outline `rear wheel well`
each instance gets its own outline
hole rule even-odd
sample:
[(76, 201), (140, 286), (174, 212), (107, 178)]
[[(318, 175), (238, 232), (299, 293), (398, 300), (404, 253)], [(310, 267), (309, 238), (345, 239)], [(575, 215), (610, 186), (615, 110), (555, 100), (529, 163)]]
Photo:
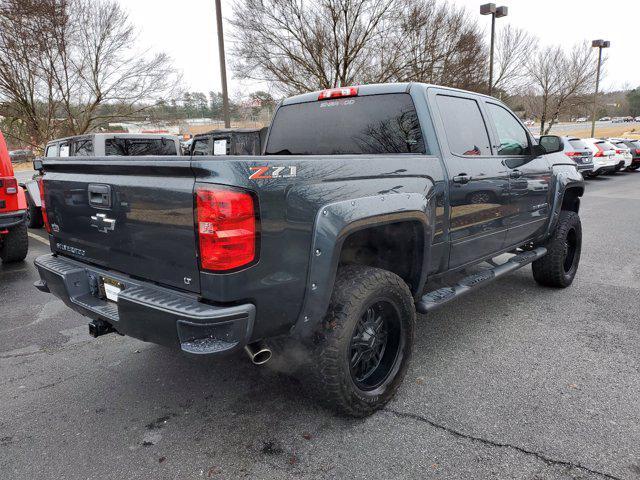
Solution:
[(561, 210), (570, 211), (577, 213), (579, 213), (580, 203), (580, 199), (585, 189), (578, 187), (574, 187), (566, 190), (563, 196)]
[(416, 294), (421, 278), (424, 249), (424, 227), (419, 221), (403, 221), (399, 222), (381, 225), (359, 230), (349, 235), (345, 240), (343, 244), (339, 261), (339, 265), (360, 265), (378, 268), (393, 272), (405, 281), (413, 294)]

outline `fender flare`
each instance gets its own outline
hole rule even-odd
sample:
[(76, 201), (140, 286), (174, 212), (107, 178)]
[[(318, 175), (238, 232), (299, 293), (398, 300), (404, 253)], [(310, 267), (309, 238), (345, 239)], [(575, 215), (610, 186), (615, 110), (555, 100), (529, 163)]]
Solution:
[(291, 331), (292, 335), (301, 338), (308, 338), (315, 330), (327, 311), (332, 293), (343, 243), (347, 237), (356, 231), (376, 226), (403, 221), (417, 221), (423, 224), (425, 231), (424, 252), (421, 278), (418, 290), (422, 288), (426, 280), (427, 267), (430, 257), (430, 247), (435, 225), (435, 199), (418, 193), (395, 193), (341, 201), (325, 205), (317, 213), (314, 227), (304, 299), (298, 318)]
[(37, 181), (31, 180), (24, 184), (24, 188), (25, 192), (32, 204), (41, 209), (41, 203), (39, 187)]
[(565, 194), (567, 190), (572, 189), (580, 190), (578, 196), (580, 197), (584, 194), (585, 183), (580, 174), (576, 172), (580, 179), (574, 176), (570, 176), (566, 170), (557, 170), (555, 177), (556, 178), (554, 193), (552, 212), (550, 218), (545, 234), (545, 238), (548, 238), (554, 230), (557, 224), (561, 212)]

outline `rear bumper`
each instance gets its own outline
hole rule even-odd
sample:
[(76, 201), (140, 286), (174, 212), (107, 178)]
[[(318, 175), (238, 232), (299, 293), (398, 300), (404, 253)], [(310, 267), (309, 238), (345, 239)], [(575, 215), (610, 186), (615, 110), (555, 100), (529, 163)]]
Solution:
[(605, 166), (594, 166), (593, 173), (603, 174), (608, 173), (615, 172), (616, 170), (616, 165), (609, 165)]
[[(216, 306), (201, 302), (196, 295), (179, 292), (91, 266), (65, 257), (49, 254), (38, 257), (35, 261), (41, 280), (34, 285), (39, 290), (52, 293), (72, 309), (89, 318), (106, 322), (119, 333), (145, 341), (178, 348), (187, 353), (211, 355), (229, 353), (243, 348), (250, 338), (255, 316), (255, 306), (251, 304), (228, 306)], [(106, 300), (100, 292), (99, 284), (103, 276), (123, 284), (117, 303)]]
[(17, 225), (25, 221), (26, 217), (26, 211), (22, 210), (20, 211), (15, 211), (8, 213), (0, 213), (0, 229), (4, 229), (12, 227)]

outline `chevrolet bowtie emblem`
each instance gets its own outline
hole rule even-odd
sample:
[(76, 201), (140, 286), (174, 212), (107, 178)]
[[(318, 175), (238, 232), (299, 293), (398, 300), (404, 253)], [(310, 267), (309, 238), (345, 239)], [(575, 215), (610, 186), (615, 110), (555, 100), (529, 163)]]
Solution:
[(106, 214), (99, 213), (91, 217), (91, 226), (97, 228), (99, 232), (107, 233), (114, 230), (116, 221), (115, 219), (106, 218)]

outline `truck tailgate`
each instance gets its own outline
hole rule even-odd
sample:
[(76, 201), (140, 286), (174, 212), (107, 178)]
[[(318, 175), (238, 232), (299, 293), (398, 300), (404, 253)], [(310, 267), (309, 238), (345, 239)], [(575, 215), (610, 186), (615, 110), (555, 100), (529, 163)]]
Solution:
[(129, 157), (125, 159), (85, 158), (80, 160), (46, 161), (44, 183), (46, 209), (51, 227), (52, 247), (55, 252), (140, 278), (194, 292), (200, 291), (193, 204), (194, 176), (191, 169), (189, 157)]

